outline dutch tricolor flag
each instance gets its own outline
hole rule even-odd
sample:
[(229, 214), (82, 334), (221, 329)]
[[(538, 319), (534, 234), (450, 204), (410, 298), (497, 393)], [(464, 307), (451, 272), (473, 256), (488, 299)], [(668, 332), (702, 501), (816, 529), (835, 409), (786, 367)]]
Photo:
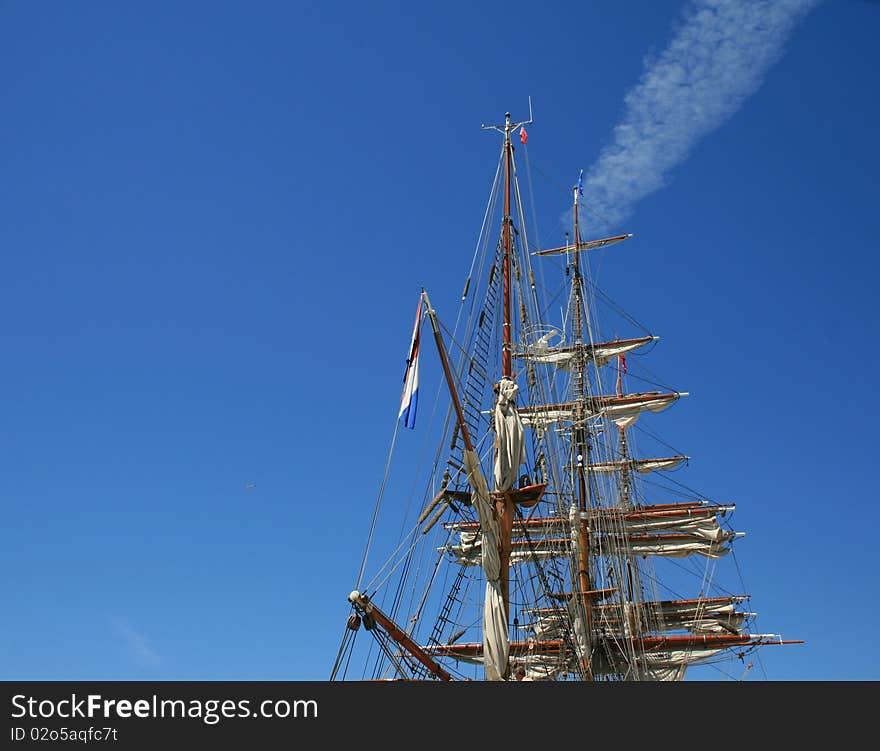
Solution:
[(413, 429), (415, 424), (418, 396), (418, 363), (422, 301), (421, 296), (418, 305), (404, 379), (404, 388), (401, 400), (399, 418), (404, 417), (404, 427)]

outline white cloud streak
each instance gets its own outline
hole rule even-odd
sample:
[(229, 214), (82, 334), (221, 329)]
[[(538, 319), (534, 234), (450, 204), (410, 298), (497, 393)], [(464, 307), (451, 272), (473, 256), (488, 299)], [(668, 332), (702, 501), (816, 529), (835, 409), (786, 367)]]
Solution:
[(126, 646), (135, 662), (142, 667), (150, 668), (159, 666), (162, 662), (162, 658), (152, 647), (146, 637), (127, 620), (120, 618), (112, 618), (111, 623), (113, 629)]
[(603, 148), (595, 164), (587, 172), (585, 183), (587, 205), (601, 218), (615, 226), (628, 216), (638, 201), (664, 186), (668, 172), (681, 163), (699, 140), (731, 117), (761, 85), (769, 69), (781, 56), (785, 42), (796, 22), (822, 0), (695, 0), (687, 5), (682, 22), (667, 48), (657, 57), (646, 60), (644, 73), (636, 86), (626, 94), (624, 119), (614, 128), (612, 142)]

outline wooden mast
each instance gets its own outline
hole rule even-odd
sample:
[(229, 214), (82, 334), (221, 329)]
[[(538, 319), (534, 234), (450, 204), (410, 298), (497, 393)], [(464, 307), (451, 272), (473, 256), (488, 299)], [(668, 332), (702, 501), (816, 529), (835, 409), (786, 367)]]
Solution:
[[(622, 505), (627, 509), (631, 507), (630, 496), (630, 470), (626, 466), (621, 473), (621, 483), (620, 488)], [(619, 398), (624, 395), (623, 380), (623, 376), (626, 366), (626, 354), (617, 355), (617, 366), (616, 393)], [(625, 464), (629, 458), (626, 432), (626, 428), (622, 426), (618, 426), (621, 458)]]
[[(585, 396), (584, 379), (586, 375), (584, 358), (579, 354), (574, 357), (575, 417), (578, 426), (575, 431), (575, 444), (578, 487), (578, 509), (579, 513), (578, 536), (578, 587), (584, 619), (584, 629), (587, 641), (587, 651), (582, 660), (584, 680), (593, 680), (591, 661), (590, 644), (592, 640), (592, 605), (589, 594), (592, 590), (590, 571), (590, 546), (588, 522), (586, 518), (588, 507), (592, 507), (592, 490), (585, 466), (590, 464), (589, 455), (591, 448), (583, 422), (585, 415)], [(580, 246), (578, 205), (579, 187), (574, 186), (573, 191), (573, 229), (574, 235), (573, 284), (574, 310), (573, 322), (575, 346), (580, 348), (583, 343), (583, 333), (580, 266), (579, 262)]]
[[(630, 489), (631, 483), (631, 471), (628, 464), (629, 460), (626, 427), (618, 426), (621, 459), (623, 463), (621, 472), (619, 489), (621, 506), (627, 511), (631, 509)], [(623, 377), (626, 366), (626, 354), (617, 355), (616, 393), (619, 399), (624, 394)], [(633, 561), (627, 556), (626, 563), (627, 585), (626, 596), (631, 605), (633, 603), (635, 587), (633, 571)], [(637, 623), (635, 619), (630, 625), (633, 632), (637, 631)]]
[(505, 113), (504, 142), (504, 195), (502, 229), (503, 251), (502, 268), (503, 290), (502, 356), (502, 377), (512, 378), (511, 325), (511, 241), (510, 226), (511, 222), (510, 207), (511, 187), (510, 183), (511, 169), (511, 156), (512, 148), (510, 140), (511, 124), (510, 113)]
[[(505, 122), (503, 126), (483, 125), (483, 129), (495, 130), (503, 134), (504, 188), (502, 230), (502, 378), (512, 378), (512, 328), (511, 305), (512, 298), (511, 265), (512, 228), (511, 201), (512, 154), (511, 134), (516, 128), (532, 123), (531, 100), (529, 106), (529, 119), (518, 123), (513, 123), (509, 112), (505, 113)], [(499, 528), (499, 556), (500, 564), (499, 585), (504, 605), (506, 621), (509, 625), (510, 613), (510, 579), (509, 572), (512, 531), (516, 505), (509, 493), (493, 493), (494, 511)], [(503, 677), (508, 677), (509, 665)]]
[[(504, 131), (504, 194), (502, 228), (503, 255), (502, 260), (503, 309), (502, 332), (502, 378), (512, 378), (511, 321), (511, 193), (511, 178), (512, 148), (510, 136), (513, 129), (510, 113), (506, 113)], [(499, 526), (499, 548), (500, 568), (499, 583), (505, 609), (506, 620), (509, 624), (510, 608), (510, 579), (509, 570), (513, 521), (515, 514), (515, 505), (505, 493), (500, 497), (496, 497), (494, 504), (496, 516)]]

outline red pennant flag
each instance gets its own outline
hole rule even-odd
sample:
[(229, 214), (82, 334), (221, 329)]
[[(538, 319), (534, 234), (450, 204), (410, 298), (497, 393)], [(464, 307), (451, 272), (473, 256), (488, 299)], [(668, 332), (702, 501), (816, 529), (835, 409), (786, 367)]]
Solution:
[(621, 368), (622, 373), (625, 374), (627, 373), (627, 369), (626, 358), (625, 354), (619, 355), (619, 360)]
[(526, 131), (524, 127), (521, 127), (520, 133), (520, 137), (521, 143), (526, 144), (528, 139), (528, 136)]

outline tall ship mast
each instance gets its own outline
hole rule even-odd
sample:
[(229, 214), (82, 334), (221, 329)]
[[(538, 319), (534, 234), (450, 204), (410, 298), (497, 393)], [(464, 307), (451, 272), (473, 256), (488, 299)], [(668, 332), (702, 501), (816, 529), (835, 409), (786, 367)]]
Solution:
[[(629, 234), (582, 240), (585, 200), (580, 177), (571, 189), (570, 225), (558, 247), (539, 248), (530, 244), (513, 141), (527, 143), (526, 120), (482, 127), (502, 134), (502, 148), (454, 326), (447, 325), (422, 289), (407, 360), (399, 418), (356, 585), (347, 598), (350, 607), (331, 680), (480, 680), (507, 681), (682, 680), (690, 666), (709, 665), (730, 677), (743, 676), (753, 664), (746, 659), (761, 646), (800, 643), (757, 631), (748, 593), (726, 589), (716, 577), (716, 564), (743, 534), (729, 526), (734, 504), (711, 500), (671, 476), (689, 460), (641, 425), (644, 414), (664, 411), (688, 393), (667, 388), (628, 390), (630, 379), (651, 380), (629, 371), (658, 341), (609, 298), (591, 279), (590, 257), (633, 237)], [(439, 375), (438, 403), (425, 431), (438, 442), (417, 480), (423, 490), (406, 504), (391, 471), (400, 428), (412, 427), (416, 416), (420, 360), (428, 361), (431, 339)], [(600, 332), (600, 312), (608, 308), (632, 328), (623, 339)], [(643, 437), (663, 450), (642, 455), (638, 450)], [(396, 538), (384, 533), (385, 525), (401, 534)]]

